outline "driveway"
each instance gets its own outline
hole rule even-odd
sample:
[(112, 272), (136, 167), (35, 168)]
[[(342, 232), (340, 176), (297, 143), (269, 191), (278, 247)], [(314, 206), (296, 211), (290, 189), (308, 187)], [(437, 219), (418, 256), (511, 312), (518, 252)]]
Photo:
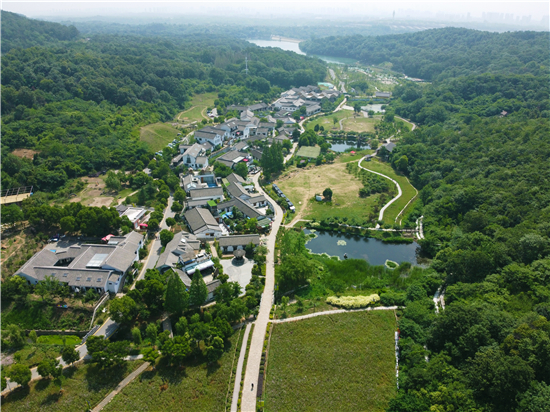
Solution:
[(223, 267), (224, 273), (229, 276), (229, 281), (234, 282), (238, 282), (244, 291), (246, 286), (250, 281), (252, 275), (251, 271), (255, 261), (248, 259), (245, 257), (242, 261), (238, 262), (234, 259), (220, 259), (220, 262)]

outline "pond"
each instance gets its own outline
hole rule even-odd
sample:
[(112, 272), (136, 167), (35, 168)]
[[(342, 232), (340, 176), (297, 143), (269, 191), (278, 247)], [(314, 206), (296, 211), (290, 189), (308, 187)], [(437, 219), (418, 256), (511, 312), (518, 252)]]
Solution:
[(331, 150), (335, 151), (336, 152), (344, 152), (348, 149), (363, 150), (367, 149), (371, 149), (371, 147), (367, 144), (357, 144), (356, 142), (352, 141), (347, 142), (345, 141), (330, 141), (328, 142), (332, 145)]
[[(298, 54), (302, 55), (306, 55), (299, 47), (299, 43), (286, 41), (270, 40), (246, 40), (249, 42), (257, 45), (261, 47), (277, 47), (287, 51), (292, 51)], [(317, 57), (324, 61), (328, 63), (345, 64), (353, 64), (356, 60), (349, 58), (345, 58), (326, 56), (322, 56), (308, 55), (310, 56)]]
[(383, 104), (367, 104), (369, 105), (361, 106), (361, 108), (362, 110), (367, 112), (371, 110), (375, 112), (376, 113), (383, 113), (386, 111), (382, 109)]
[[(417, 255), (420, 247), (416, 242), (409, 244), (391, 244), (383, 243), (381, 240), (331, 232), (315, 231), (316, 237), (308, 241), (306, 246), (312, 253), (321, 254), (325, 253), (331, 256), (338, 256), (340, 259), (344, 259), (344, 253), (349, 258), (366, 260), (372, 265), (384, 265), (387, 259), (398, 263), (409, 262), (415, 266), (422, 266)], [(306, 229), (304, 233), (308, 234), (313, 233)]]

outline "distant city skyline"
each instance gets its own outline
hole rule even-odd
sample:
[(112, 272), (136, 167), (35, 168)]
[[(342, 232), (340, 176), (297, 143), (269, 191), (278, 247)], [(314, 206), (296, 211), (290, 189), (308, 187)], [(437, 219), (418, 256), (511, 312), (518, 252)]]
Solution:
[(135, 2), (67, 1), (63, 2), (41, 1), (3, 1), (2, 9), (35, 18), (60, 17), (71, 18), (99, 17), (144, 18), (148, 17), (176, 19), (181, 16), (200, 15), (232, 16), (239, 15), (244, 17), (265, 18), (281, 17), (296, 18), (304, 17), (335, 20), (342, 19), (407, 19), (420, 20), (425, 19), (447, 21), (476, 21), (499, 22), (511, 24), (547, 24), (550, 1), (508, 2), (462, 2), (450, 1), (428, 2), (405, 1), (397, 2), (362, 2), (346, 1), (337, 3), (325, 1), (314, 2), (308, 1), (298, 3), (289, 1), (277, 1), (277, 7), (273, 8), (267, 3), (239, 1), (235, 2), (229, 1), (154, 2)]

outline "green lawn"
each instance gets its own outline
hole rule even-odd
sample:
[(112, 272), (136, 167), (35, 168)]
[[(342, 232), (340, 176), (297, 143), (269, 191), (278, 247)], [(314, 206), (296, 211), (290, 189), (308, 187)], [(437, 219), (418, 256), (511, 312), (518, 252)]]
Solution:
[[(44, 335), (38, 337), (37, 343), (41, 344), (56, 345), (68, 345), (72, 346), (76, 345), (80, 343), (82, 339), (80, 337), (73, 335), (65, 335), (67, 336), (59, 335)], [(65, 343), (63, 342), (65, 338)]]
[[(402, 195), (398, 200), (391, 204), (389, 208), (384, 212), (384, 223), (395, 223), (395, 219), (398, 214), (416, 194), (416, 190), (409, 182), (406, 177), (400, 174), (398, 175), (389, 164), (380, 162), (376, 159), (370, 162), (362, 162), (360, 166), (378, 172), (390, 177), (398, 182), (402, 190)], [(407, 210), (411, 210), (415, 202), (411, 202), (405, 211), (400, 215), (405, 216)]]
[(300, 147), (296, 155), (298, 157), (304, 157), (312, 159), (314, 159), (318, 157), (320, 153), (321, 148), (318, 146), (303, 146), (301, 147)]
[[(326, 165), (294, 170), (285, 175), (276, 182), (286, 196), (292, 201), (296, 208), (296, 216), (302, 219), (313, 219), (320, 220), (330, 217), (353, 217), (361, 220), (367, 218), (377, 200), (379, 195), (375, 195), (364, 198), (359, 198), (359, 191), (363, 186), (361, 182), (346, 171), (345, 163), (335, 163)], [(332, 202), (317, 202), (314, 197), (316, 193), (321, 194), (325, 188), (330, 188), (333, 192)]]
[[(201, 359), (195, 362), (192, 358), (183, 369), (168, 366), (161, 361), (157, 366), (155, 371), (146, 371), (138, 378), (121, 391), (107, 406), (103, 411), (175, 411), (180, 410), (201, 412), (206, 411), (225, 411), (227, 389), (231, 371), (234, 349), (233, 345), (237, 343), (239, 333), (235, 333), (230, 339), (230, 343), (218, 364), (209, 366)], [(166, 384), (166, 388), (161, 388), (162, 384)]]
[(206, 117), (206, 109), (209, 107), (214, 107), (214, 100), (218, 97), (216, 91), (211, 93), (206, 93), (193, 96), (189, 104), (188, 103), (189, 108), (181, 112), (176, 116), (175, 120), (182, 123), (186, 124), (194, 122), (199, 122)]
[(356, 411), (373, 412), (384, 411), (389, 401), (396, 394), (395, 369), (394, 334), (396, 326), (394, 311), (377, 311), (336, 314), (323, 316), (310, 319), (280, 324), (275, 324), (269, 350), (265, 394), (265, 410), (270, 412), (281, 411)]
[(316, 124), (324, 127), (325, 131), (340, 131), (339, 122), (334, 123), (333, 117), (334, 119), (335, 117), (338, 121), (342, 119), (353, 116), (353, 111), (345, 110), (341, 110), (331, 114), (327, 116), (323, 116), (311, 121), (307, 124), (306, 128), (313, 130)]
[(158, 151), (164, 149), (167, 145), (169, 143), (173, 141), (181, 131), (175, 128), (168, 124), (159, 122), (145, 126), (140, 129), (140, 140), (146, 142), (151, 149), (151, 150)]
[(64, 369), (62, 385), (63, 391), (60, 395), (59, 385), (52, 380), (46, 379), (31, 382), (29, 387), (17, 390), (4, 398), (1, 405), (3, 412), (70, 412), (87, 410), (89, 404), (93, 408), (130, 373), (141, 365), (143, 361), (127, 362), (121, 366), (101, 371), (95, 364), (87, 364)]
[(371, 118), (367, 118), (360, 116), (362, 117), (348, 118), (342, 122), (344, 131), (349, 132), (351, 131), (360, 133), (365, 132), (374, 132), (375, 130), (374, 128), (375, 124), (381, 121), (378, 119)]

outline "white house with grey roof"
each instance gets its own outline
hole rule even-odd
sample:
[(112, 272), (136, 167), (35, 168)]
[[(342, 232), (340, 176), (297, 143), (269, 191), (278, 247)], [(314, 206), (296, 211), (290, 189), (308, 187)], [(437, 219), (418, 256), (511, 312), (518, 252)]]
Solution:
[(257, 247), (260, 243), (260, 236), (256, 234), (251, 234), (247, 235), (238, 235), (224, 236), (218, 240), (220, 247), (224, 253), (230, 253), (236, 250), (241, 250), (245, 248), (248, 244), (252, 243)]
[(189, 190), (189, 195), (192, 200), (217, 200), (222, 201), (224, 198), (223, 192), (223, 188), (219, 187), (208, 187), (206, 188), (198, 188)]
[(70, 287), (70, 291), (80, 291), (84, 292), (91, 289), (99, 293), (107, 292), (118, 293), (123, 284), (124, 276), (131, 270), (133, 263), (139, 260), (139, 250), (143, 245), (143, 236), (136, 232), (131, 232), (125, 236), (115, 236), (110, 238), (108, 244), (77, 244), (64, 248), (52, 248), (56, 246), (49, 245), (29, 259), (15, 274), (27, 280), (28, 284), (36, 284), (47, 276), (51, 276)]
[(182, 155), (182, 161), (183, 165), (187, 168), (198, 169), (202, 169), (208, 167), (208, 159), (206, 156), (206, 150), (201, 144), (196, 143), (189, 147), (188, 147)]
[(222, 236), (222, 231), (218, 223), (209, 210), (204, 208), (194, 208), (185, 212), (184, 215), (186, 221), (192, 233), (199, 239), (204, 240), (217, 238)]
[(225, 136), (225, 131), (220, 128), (218, 128), (211, 126), (209, 126), (194, 132), (194, 136), (196, 141), (201, 144), (207, 142), (211, 144), (215, 147), (222, 144)]
[(181, 231), (175, 234), (173, 239), (166, 246), (164, 251), (160, 256), (155, 267), (162, 273), (166, 271), (166, 270), (174, 268), (178, 263), (182, 265), (187, 265), (194, 261), (198, 252), (200, 251), (200, 242), (194, 234)]

